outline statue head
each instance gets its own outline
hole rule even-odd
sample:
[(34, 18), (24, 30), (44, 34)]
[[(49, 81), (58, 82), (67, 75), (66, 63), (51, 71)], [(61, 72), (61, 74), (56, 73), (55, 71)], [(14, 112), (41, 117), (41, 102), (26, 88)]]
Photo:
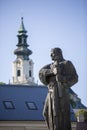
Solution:
[(53, 61), (57, 60), (58, 61), (62, 61), (63, 59), (62, 50), (59, 48), (52, 48), (51, 51), (51, 56), (52, 60), (55, 60)]

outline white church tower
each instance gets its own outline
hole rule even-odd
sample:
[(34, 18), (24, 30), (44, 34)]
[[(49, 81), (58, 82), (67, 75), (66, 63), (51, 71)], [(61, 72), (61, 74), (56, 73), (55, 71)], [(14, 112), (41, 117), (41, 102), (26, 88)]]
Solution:
[(16, 44), (17, 48), (14, 52), (14, 53), (17, 57), (15, 61), (13, 62), (12, 69), (12, 84), (25, 84), (32, 85), (36, 84), (34, 82), (34, 75), (33, 68), (34, 64), (32, 59), (29, 58), (29, 57), (32, 53), (33, 52), (29, 49), (28, 48), (29, 45), (27, 43), (27, 37), (28, 37), (26, 33), (27, 33), (26, 29), (25, 29), (23, 21), (23, 17), (21, 18), (21, 22), (20, 29), (19, 27), (17, 38), (18, 36), (18, 42), (17, 46)]

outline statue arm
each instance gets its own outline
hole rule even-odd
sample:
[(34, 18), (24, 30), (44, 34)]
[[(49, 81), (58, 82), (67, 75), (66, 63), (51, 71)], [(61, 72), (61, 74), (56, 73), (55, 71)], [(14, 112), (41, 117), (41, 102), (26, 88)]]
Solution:
[(76, 83), (78, 82), (78, 76), (76, 72), (75, 68), (71, 62), (69, 61), (68, 60), (65, 66), (65, 70), (63, 71), (66, 73), (61, 74), (60, 77), (62, 84), (66, 85), (67, 87), (71, 87), (72, 86)]

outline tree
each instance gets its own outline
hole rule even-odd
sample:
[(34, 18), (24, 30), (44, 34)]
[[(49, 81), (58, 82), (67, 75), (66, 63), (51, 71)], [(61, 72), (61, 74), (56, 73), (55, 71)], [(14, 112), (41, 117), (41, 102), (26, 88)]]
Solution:
[(83, 109), (79, 110), (76, 114), (76, 116), (78, 116), (82, 114), (84, 117), (84, 121), (87, 122), (87, 110), (84, 110)]
[(7, 83), (1, 82), (0, 81), (0, 85), (3, 85)]

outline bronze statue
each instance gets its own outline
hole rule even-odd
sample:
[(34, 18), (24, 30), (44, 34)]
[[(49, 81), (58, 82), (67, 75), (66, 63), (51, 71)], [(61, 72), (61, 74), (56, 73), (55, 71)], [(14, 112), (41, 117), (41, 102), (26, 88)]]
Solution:
[(48, 126), (49, 130), (71, 130), (70, 112), (70, 108), (69, 95), (68, 91), (71, 86), (75, 84), (78, 80), (78, 76), (74, 67), (72, 63), (71, 62), (64, 59), (62, 54), (62, 50), (59, 48), (53, 48), (55, 49), (51, 49), (51, 57), (54, 62), (43, 67), (39, 72), (39, 77), (42, 83), (46, 85), (48, 85), (48, 93), (45, 102), (43, 113)]

